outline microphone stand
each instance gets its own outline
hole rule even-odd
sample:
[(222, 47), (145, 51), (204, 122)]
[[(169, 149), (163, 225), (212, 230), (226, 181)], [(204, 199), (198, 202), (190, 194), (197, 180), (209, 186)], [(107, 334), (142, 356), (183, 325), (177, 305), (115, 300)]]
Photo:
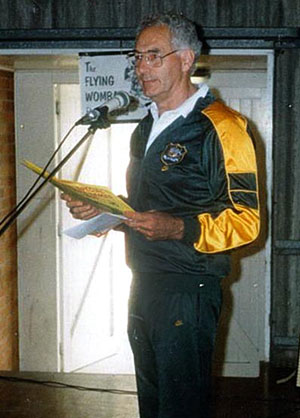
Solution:
[[(61, 161), (49, 174), (43, 181), (32, 193), (14, 213), (8, 219), (0, 230), (0, 236), (4, 234), (4, 233), (29, 204), (29, 203), (37, 194), (49, 181), (63, 166), (86, 140), (92, 137), (98, 128), (103, 128), (104, 126), (97, 122), (93, 122), (86, 133)], [(107, 125), (104, 127), (110, 127)]]

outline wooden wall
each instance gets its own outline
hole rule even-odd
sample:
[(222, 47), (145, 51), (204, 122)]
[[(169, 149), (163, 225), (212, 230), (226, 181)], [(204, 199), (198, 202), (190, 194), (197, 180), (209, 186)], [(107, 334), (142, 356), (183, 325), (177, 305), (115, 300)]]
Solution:
[(74, 28), (117, 27), (135, 27), (143, 15), (155, 11), (178, 10), (205, 27), (275, 27), (298, 26), (299, 22), (300, 8), (299, 0), (199, 0), (79, 0), (75, 2), (68, 0), (0, 0), (0, 27), (4, 29), (23, 28)]
[(274, 107), (274, 163), (273, 174), (274, 178), (273, 197), (273, 247), (272, 292), (272, 352), (274, 361), (278, 364), (288, 363), (294, 366), (297, 357), (300, 325), (300, 198), (300, 97), (298, 93), (300, 82), (300, 49), (281, 50), (276, 56), (276, 67)]
[[(10, 370), (17, 369), (18, 340), (17, 333), (17, 264), (16, 245), (16, 229), (13, 227), (0, 238), (0, 370)], [(0, 70), (0, 220), (14, 207), (16, 198), (15, 183), (15, 156), (14, 133), (13, 73)]]

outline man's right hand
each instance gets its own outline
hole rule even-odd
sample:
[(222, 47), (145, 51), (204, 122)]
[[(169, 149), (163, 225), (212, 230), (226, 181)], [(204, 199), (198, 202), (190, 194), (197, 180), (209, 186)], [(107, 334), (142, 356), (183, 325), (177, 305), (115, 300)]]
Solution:
[(100, 214), (102, 212), (99, 210), (91, 205), (86, 203), (79, 200), (75, 200), (69, 195), (65, 193), (64, 193), (62, 194), (61, 195), (61, 199), (66, 201), (66, 206), (69, 208), (70, 212), (75, 219), (86, 220), (90, 219)]

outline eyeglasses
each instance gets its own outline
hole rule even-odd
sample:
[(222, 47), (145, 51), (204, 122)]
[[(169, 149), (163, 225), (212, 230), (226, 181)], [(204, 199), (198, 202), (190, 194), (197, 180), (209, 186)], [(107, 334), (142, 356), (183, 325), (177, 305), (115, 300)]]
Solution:
[(162, 56), (157, 52), (153, 51), (148, 51), (143, 53), (135, 51), (133, 51), (127, 54), (127, 57), (134, 66), (138, 66), (142, 61), (144, 57), (145, 62), (151, 67), (161, 67), (163, 63), (163, 59), (170, 55), (175, 53), (179, 51), (179, 49), (170, 52)]

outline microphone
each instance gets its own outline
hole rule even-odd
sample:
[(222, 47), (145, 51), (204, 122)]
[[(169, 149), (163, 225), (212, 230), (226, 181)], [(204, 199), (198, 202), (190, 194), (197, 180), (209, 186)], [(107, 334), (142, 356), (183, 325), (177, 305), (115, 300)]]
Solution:
[(114, 97), (108, 100), (99, 106), (95, 108), (90, 110), (80, 119), (74, 125), (87, 125), (96, 122), (103, 117), (107, 119), (108, 114), (115, 110), (124, 109), (128, 107), (131, 102), (131, 97), (127, 92), (123, 91), (118, 91), (120, 92), (115, 93)]

